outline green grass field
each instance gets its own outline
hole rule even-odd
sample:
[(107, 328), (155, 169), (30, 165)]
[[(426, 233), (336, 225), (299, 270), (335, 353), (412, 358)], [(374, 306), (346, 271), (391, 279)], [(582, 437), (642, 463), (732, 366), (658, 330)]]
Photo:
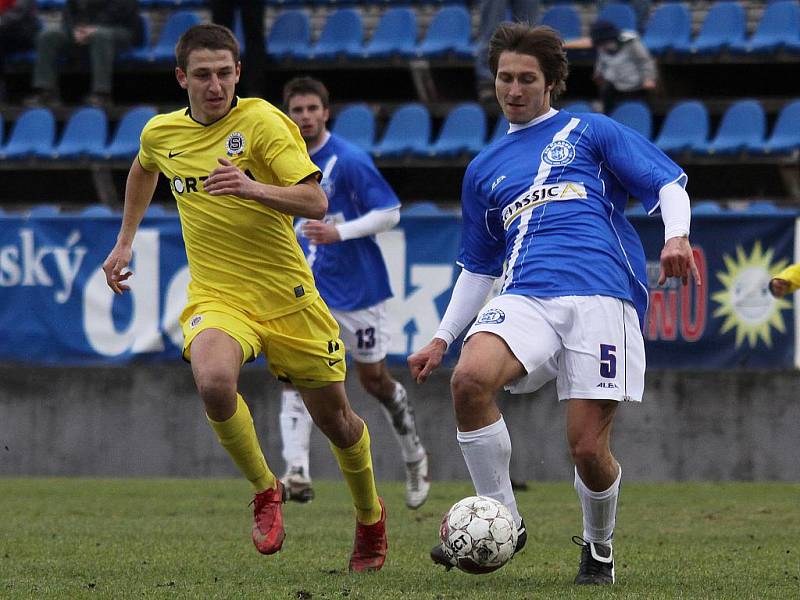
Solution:
[(284, 508), (287, 536), (282, 552), (269, 558), (258, 555), (250, 541), (250, 493), (246, 483), (238, 480), (160, 480), (0, 479), (0, 598), (114, 598), (395, 599), (642, 598), (800, 599), (800, 484), (623, 484), (616, 536), (617, 584), (610, 588), (578, 589), (572, 585), (580, 552), (569, 540), (581, 531), (577, 497), (569, 484), (538, 484), (517, 496), (531, 536), (524, 552), (492, 575), (476, 576), (435, 568), (426, 555), (436, 540), (440, 515), (456, 500), (472, 492), (468, 483), (436, 483), (428, 503), (416, 513), (404, 508), (401, 483), (382, 483), (379, 488), (387, 501), (391, 553), (381, 573), (350, 576), (346, 568), (352, 541), (354, 519), (343, 483), (317, 482), (317, 500), (307, 505), (289, 504)]

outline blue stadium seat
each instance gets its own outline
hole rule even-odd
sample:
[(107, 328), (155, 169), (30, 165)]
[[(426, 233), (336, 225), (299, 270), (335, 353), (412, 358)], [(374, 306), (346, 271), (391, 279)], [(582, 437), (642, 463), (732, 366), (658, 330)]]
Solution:
[(338, 113), (333, 125), (332, 132), (342, 137), (355, 144), (367, 152), (371, 152), (374, 146), (375, 134), (375, 118), (373, 112), (364, 104), (353, 104), (346, 107)]
[(424, 105), (417, 103), (411, 103), (402, 106), (393, 113), (382, 138), (372, 152), (377, 157), (397, 157), (412, 154), (423, 154), (427, 152), (430, 141), (431, 125), (431, 119), (428, 110)]
[(129, 54), (129, 58), (137, 60), (152, 62), (161, 61), (170, 61), (174, 59), (174, 54), (175, 46), (179, 38), (186, 30), (200, 22), (199, 16), (195, 13), (190, 11), (180, 10), (170, 14), (161, 31), (157, 42), (152, 49), (146, 49), (134, 50)]
[(9, 138), (4, 146), (0, 148), (0, 159), (7, 160), (20, 160), (52, 152), (56, 129), (55, 119), (52, 112), (46, 108), (33, 108), (22, 113), (12, 127)]
[(482, 108), (476, 103), (465, 103), (459, 105), (447, 115), (438, 138), (428, 150), (428, 155), (439, 157), (450, 157), (459, 155), (464, 153), (474, 155), (480, 152), (483, 148), (485, 143), (487, 126), (486, 121), (486, 116)]
[(713, 3), (702, 24), (700, 30), (691, 47), (691, 52), (702, 55), (718, 54), (735, 46), (739, 46), (745, 43), (747, 19), (744, 8), (739, 2), (735, 1), (722, 1)]
[(740, 52), (749, 52), (759, 54), (766, 54), (785, 49), (800, 49), (800, 5), (794, 0), (783, 0), (768, 4), (765, 9), (755, 31), (750, 39), (745, 43), (737, 43), (731, 49)]
[(504, 115), (500, 115), (497, 120), (491, 137), (489, 142), (491, 143), (496, 141), (502, 138), (507, 134), (509, 127), (509, 123)]
[[(779, 113), (771, 134), (764, 144), (762, 150), (765, 154), (786, 154), (791, 153), (800, 149), (800, 100), (796, 100), (783, 107)], [(754, 147), (751, 151), (757, 151)]]
[(410, 57), (414, 55), (417, 38), (417, 23), (415, 14), (409, 7), (394, 7), (385, 11), (377, 25), (373, 36), (365, 48), (363, 54), (367, 58), (384, 58), (394, 56)]
[(442, 7), (433, 18), (422, 41), (416, 49), (417, 56), (429, 58), (446, 55), (451, 53), (459, 56), (471, 58), (475, 55), (474, 46), (470, 43), (471, 33), (471, 16), (464, 6), (455, 5)]
[(360, 57), (363, 53), (363, 24), (359, 12), (352, 8), (342, 8), (331, 13), (324, 25), (319, 40), (312, 48), (308, 58), (317, 59), (331, 59), (341, 56)]
[(708, 138), (710, 125), (708, 111), (704, 104), (698, 101), (682, 101), (673, 106), (667, 114), (660, 132), (654, 143), (663, 151), (670, 154), (677, 154), (705, 144)]
[(145, 217), (162, 217), (171, 216), (169, 212), (161, 204), (151, 203), (148, 207), (145, 213)]
[(691, 211), (693, 215), (712, 215), (724, 212), (721, 206), (716, 201), (710, 200), (694, 202), (691, 205)]
[(28, 218), (49, 218), (58, 216), (60, 213), (60, 207), (56, 205), (45, 204), (33, 206), (27, 213)]
[(102, 204), (94, 204), (86, 207), (79, 213), (83, 217), (90, 217), (88, 218), (115, 216), (114, 212), (109, 206)]
[(636, 15), (633, 9), (629, 4), (625, 4), (621, 2), (608, 2), (598, 13), (596, 21), (606, 21), (615, 25), (621, 30), (637, 31), (636, 20)]
[(688, 51), (690, 47), (691, 35), (691, 15), (688, 9), (684, 4), (676, 3), (668, 3), (660, 6), (654, 11), (648, 22), (642, 41), (652, 54), (659, 56), (673, 50)]
[(544, 14), (541, 19), (541, 25), (549, 26), (558, 31), (563, 40), (567, 41), (576, 39), (581, 37), (582, 32), (580, 16), (577, 10), (571, 5), (556, 5), (550, 7)]
[(627, 101), (619, 104), (609, 115), (609, 117), (627, 126), (636, 131), (650, 141), (652, 134), (652, 116), (650, 108), (646, 103), (639, 101)]
[(155, 109), (151, 107), (136, 107), (125, 113), (118, 124), (110, 144), (100, 152), (91, 154), (92, 158), (105, 159), (131, 159), (137, 154), (139, 149), (141, 132), (148, 120), (157, 114)]
[(108, 132), (108, 124), (105, 112), (97, 108), (85, 107), (73, 113), (67, 122), (59, 142), (48, 154), (37, 154), (39, 158), (70, 160), (76, 160), (102, 152), (106, 144)]
[(311, 42), (311, 31), (309, 18), (304, 11), (297, 9), (282, 11), (275, 21), (267, 36), (267, 50), (269, 55), (277, 59), (307, 57)]
[(580, 101), (576, 101), (563, 106), (562, 109), (567, 112), (578, 113), (589, 113), (593, 112), (592, 106), (588, 102)]
[(625, 216), (645, 216), (648, 214), (646, 210), (642, 204), (638, 202), (632, 205), (630, 201), (626, 207), (625, 211)]
[(766, 116), (760, 103), (754, 100), (740, 100), (731, 105), (725, 112), (716, 134), (709, 143), (693, 147), (693, 151), (702, 154), (733, 154), (750, 149), (751, 151), (763, 148), (766, 129)]

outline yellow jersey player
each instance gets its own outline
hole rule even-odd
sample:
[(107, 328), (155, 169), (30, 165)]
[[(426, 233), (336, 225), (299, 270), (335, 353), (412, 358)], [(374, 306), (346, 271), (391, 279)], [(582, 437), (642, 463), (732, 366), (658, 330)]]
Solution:
[(771, 279), (769, 283), (769, 291), (774, 297), (779, 298), (796, 291), (800, 286), (800, 264), (791, 264)]
[(315, 288), (314, 281), (291, 225), (294, 216), (321, 219), (327, 211), (327, 199), (319, 184), (320, 173), (307, 154), (302, 137), (292, 120), (264, 100), (234, 96), (241, 69), (238, 44), (232, 32), (223, 26), (203, 24), (187, 30), (176, 45), (176, 79), (189, 96), (189, 108), (154, 117), (142, 131), (140, 151), (128, 174), (122, 223), (118, 238), (103, 266), (109, 287), (118, 295), (128, 289), (133, 239), (156, 186), (159, 171), (167, 177), (178, 207), (191, 277), (187, 305), (180, 316), (184, 335), (183, 357), (191, 363), (194, 378), (209, 422), (224, 448), (255, 488), (253, 540), (260, 553), (273, 554), (281, 548), (285, 536), (281, 508), (285, 490), (264, 459), (247, 404), (237, 390), (240, 366), (264, 351), (272, 373), (298, 388), (314, 421), (328, 438), (352, 496), (356, 511), (356, 538), (349, 565), (351, 571), (380, 570), (386, 555), (385, 507), (376, 492), (367, 426), (351, 408), (344, 389), (345, 351), (337, 324)]

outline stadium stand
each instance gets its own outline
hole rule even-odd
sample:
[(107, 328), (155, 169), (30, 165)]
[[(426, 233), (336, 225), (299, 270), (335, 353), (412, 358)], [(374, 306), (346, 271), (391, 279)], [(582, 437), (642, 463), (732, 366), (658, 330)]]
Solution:
[[(479, 19), (476, 3), (435, 0), (266, 0), (265, 27), (270, 63), (266, 98), (279, 106), (282, 84), (301, 71), (309, 72), (325, 81), (335, 100), (333, 130), (371, 152), (404, 202), (420, 199), (456, 203), (460, 193), (460, 180), (470, 156), (507, 132), (507, 123), (493, 104), (483, 108), (483, 134), (473, 135), (470, 150), (456, 150), (456, 138), (477, 132), (451, 124), (462, 105), (474, 102), (474, 40)], [(800, 103), (795, 72), (800, 62), (800, 26), (797, 1), (708, 0), (660, 1), (654, 2), (641, 37), (657, 58), (661, 77), (659, 92), (650, 99), (650, 138), (677, 159), (690, 176), (693, 195), (722, 202), (766, 196), (781, 204), (800, 203)], [(30, 92), (31, 56), (7, 61), (4, 74), (9, 101), (0, 107), (0, 153), (10, 147), (16, 158), (0, 162), (0, 204), (42, 201), (40, 190), (50, 188), (65, 169), (94, 183), (62, 190), (65, 204), (120, 200), (127, 169), (138, 145), (138, 136), (147, 115), (185, 106), (185, 95), (175, 83), (172, 66), (175, 40), (188, 26), (211, 18), (207, 3), (200, 0), (140, 0), (141, 14), (148, 31), (146, 42), (119, 58), (114, 81), (115, 105), (101, 114), (83, 112), (80, 103), (86, 80), (86, 59), (66, 57), (62, 80), (64, 107), (52, 107), (52, 135), (49, 140), (15, 133), (29, 118), (18, 103)], [(601, 12), (595, 2), (543, 2), (540, 21), (558, 29), (567, 38), (580, 39), (598, 17), (611, 19), (624, 28), (635, 28), (636, 18), (626, 2), (607, 3)], [(591, 111), (596, 89), (592, 80), (592, 51), (571, 49), (567, 91), (556, 104), (574, 112)], [(40, 0), (40, 16), (45, 26), (57, 25), (62, 0)], [(732, 123), (728, 114), (742, 99), (755, 102), (754, 117)], [(611, 116), (647, 134), (646, 121), (622, 110)], [(38, 176), (22, 190), (12, 183), (34, 169)], [(416, 114), (404, 125), (392, 124), (412, 105)], [(157, 190), (158, 201), (169, 201), (169, 188), (161, 181)], [(128, 114), (143, 105), (154, 106), (137, 119)], [(333, 28), (339, 18), (349, 26)], [(91, 117), (98, 125), (80, 124)], [(729, 136), (744, 136), (744, 145)], [(25, 150), (35, 142), (37, 151)]]
[(600, 10), (597, 16), (597, 21), (606, 21), (615, 25), (622, 31), (626, 30), (633, 31), (637, 31), (636, 20), (636, 15), (632, 7), (628, 4), (620, 2), (609, 2)]

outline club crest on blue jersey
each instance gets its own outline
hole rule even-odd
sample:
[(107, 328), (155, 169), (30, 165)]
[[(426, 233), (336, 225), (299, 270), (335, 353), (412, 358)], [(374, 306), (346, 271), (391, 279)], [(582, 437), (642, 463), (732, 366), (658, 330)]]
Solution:
[(502, 323), (505, 319), (505, 315), (503, 311), (499, 309), (491, 308), (481, 313), (481, 314), (476, 321), (476, 324), (498, 324)]
[(233, 157), (239, 155), (244, 151), (245, 143), (245, 138), (241, 132), (235, 131), (229, 135), (226, 141), (226, 149), (227, 155)]
[(562, 166), (571, 163), (575, 157), (575, 149), (572, 144), (565, 140), (556, 140), (547, 145), (544, 149), (541, 156), (542, 161), (552, 166)]

